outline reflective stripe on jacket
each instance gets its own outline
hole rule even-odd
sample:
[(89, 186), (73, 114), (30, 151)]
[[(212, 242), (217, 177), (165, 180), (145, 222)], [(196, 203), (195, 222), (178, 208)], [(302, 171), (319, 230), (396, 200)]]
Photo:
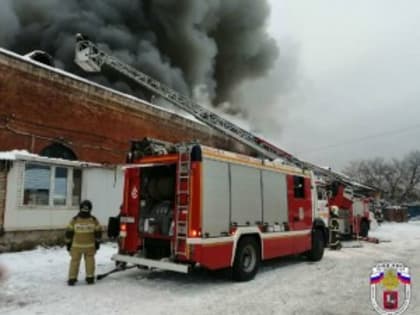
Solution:
[(100, 237), (97, 236), (101, 234), (102, 229), (97, 219), (93, 216), (85, 218), (84, 217), (76, 216), (71, 221), (67, 228), (67, 232), (72, 232), (72, 239), (68, 241), (70, 241), (72, 247), (84, 248), (95, 247), (95, 242), (100, 241)]

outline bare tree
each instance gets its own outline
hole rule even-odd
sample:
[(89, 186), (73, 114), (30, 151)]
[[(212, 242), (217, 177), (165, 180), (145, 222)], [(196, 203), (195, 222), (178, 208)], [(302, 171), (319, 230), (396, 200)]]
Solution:
[(352, 161), (344, 170), (347, 175), (364, 184), (375, 187), (381, 191), (383, 197), (389, 201), (401, 203), (420, 199), (420, 151), (413, 151), (400, 160), (394, 159), (387, 161), (382, 158), (377, 158), (369, 160)]
[(402, 192), (400, 197), (400, 201), (419, 199), (420, 195), (420, 151), (413, 151), (407, 155), (403, 161), (403, 167), (402, 167), (404, 171), (403, 178), (404, 179), (402, 187)]

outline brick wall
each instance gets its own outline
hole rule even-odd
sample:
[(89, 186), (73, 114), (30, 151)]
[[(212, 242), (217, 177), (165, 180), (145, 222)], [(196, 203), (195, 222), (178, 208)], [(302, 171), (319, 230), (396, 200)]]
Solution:
[(110, 163), (124, 162), (130, 139), (140, 139), (147, 136), (173, 142), (197, 140), (204, 144), (247, 154), (253, 153), (242, 145), (206, 126), (148, 105), (141, 101), (115, 93), (97, 86), (39, 66), (0, 51), (0, 150), (24, 149), (37, 154), (45, 147), (53, 142), (61, 142), (71, 148), (76, 154), (79, 160)]

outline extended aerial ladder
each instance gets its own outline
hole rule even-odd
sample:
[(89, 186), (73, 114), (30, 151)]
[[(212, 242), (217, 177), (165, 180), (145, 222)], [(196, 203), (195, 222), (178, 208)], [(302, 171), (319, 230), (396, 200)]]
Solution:
[(349, 180), (340, 174), (305, 161), (301, 160), (295, 156), (244, 129), (222, 117), (213, 111), (202, 106), (194, 102), (190, 99), (180, 94), (171, 88), (152, 78), (146, 74), (125, 63), (101, 49), (95, 44), (80, 33), (76, 35), (75, 62), (84, 70), (88, 72), (100, 72), (103, 64), (126, 76), (157, 95), (165, 99), (177, 107), (192, 115), (198, 120), (215, 129), (233, 138), (256, 151), (263, 157), (272, 160), (281, 159), (286, 163), (303, 168), (312, 170), (321, 175), (327, 177), (331, 180), (337, 180), (346, 184), (350, 184)]
[(304, 167), (304, 163), (291, 154), (273, 145), (240, 127), (225, 119), (216, 113), (197, 104), (190, 99), (180, 94), (171, 88), (152, 78), (146, 74), (138, 70), (107, 53), (82, 35), (77, 33), (76, 37), (77, 41), (75, 55), (75, 62), (84, 70), (88, 72), (100, 72), (103, 65), (105, 65), (128, 77), (154, 93), (158, 96), (162, 97), (179, 108), (192, 115), (198, 120), (215, 129), (235, 139), (256, 151), (264, 157), (272, 160), (280, 158), (286, 162), (297, 166)]
[[(81, 34), (76, 34), (75, 62), (86, 72), (101, 72), (101, 67), (105, 65), (124, 75), (159, 96), (165, 99), (180, 109), (190, 114), (198, 120), (247, 146), (257, 152), (260, 156), (271, 160), (280, 159), (285, 163), (316, 172), (332, 181), (337, 180), (347, 184), (349, 181), (339, 174), (302, 160), (262, 139), (222, 117), (213, 111), (203, 107), (158, 81), (104, 51)], [(173, 253), (174, 257), (187, 257), (188, 218), (189, 208), (188, 202), (190, 191), (190, 152), (180, 150), (177, 170), (176, 201), (175, 208)], [(126, 269), (118, 267), (98, 277), (103, 278), (109, 274)], [(136, 265), (140, 261), (138, 257), (130, 257), (130, 261), (122, 260)], [(122, 258), (118, 254), (113, 256), (114, 260), (118, 261)], [(146, 259), (141, 259), (141, 265), (147, 265)], [(164, 269), (174, 270), (168, 265), (164, 265)], [(165, 264), (163, 261), (158, 263)]]
[[(257, 152), (262, 158), (266, 158), (271, 160), (280, 159), (285, 163), (296, 166), (300, 168), (310, 170), (326, 179), (326, 183), (330, 186), (329, 191), (333, 192), (335, 183), (350, 187), (356, 187), (368, 190), (372, 190), (372, 188), (354, 182), (346, 176), (328, 169), (309, 162), (303, 161), (295, 156), (257, 136), (222, 117), (213, 111), (202, 106), (192, 101), (191, 99), (180, 94), (171, 88), (109, 54), (100, 48), (81, 34), (76, 34), (75, 62), (84, 70), (88, 72), (100, 72), (103, 65), (105, 65), (126, 76), (150, 91), (165, 99), (178, 108), (190, 114), (198, 120), (211, 127), (236, 140)], [(186, 247), (183, 240), (186, 236), (181, 235), (185, 230), (188, 207), (179, 201), (176, 207), (175, 234), (176, 232), (175, 250), (176, 254), (185, 254)], [(181, 198), (188, 195), (189, 191), (182, 188), (189, 187), (188, 176), (180, 171), (179, 171), (177, 200), (184, 200)], [(188, 160), (184, 158), (180, 158), (178, 170), (182, 170), (184, 165), (188, 167)], [(186, 155), (181, 153), (182, 156)]]

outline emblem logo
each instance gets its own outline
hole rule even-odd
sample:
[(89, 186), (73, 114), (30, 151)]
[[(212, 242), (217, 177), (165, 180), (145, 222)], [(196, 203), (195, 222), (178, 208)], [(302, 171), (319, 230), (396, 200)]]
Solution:
[(408, 308), (411, 296), (411, 279), (408, 267), (401, 263), (380, 263), (373, 267), (370, 277), (371, 297), (371, 301), (374, 308), (380, 315), (399, 315), (404, 313)]
[(131, 189), (131, 195), (132, 199), (137, 199), (138, 197), (138, 191), (136, 187), (133, 187), (132, 191)]

